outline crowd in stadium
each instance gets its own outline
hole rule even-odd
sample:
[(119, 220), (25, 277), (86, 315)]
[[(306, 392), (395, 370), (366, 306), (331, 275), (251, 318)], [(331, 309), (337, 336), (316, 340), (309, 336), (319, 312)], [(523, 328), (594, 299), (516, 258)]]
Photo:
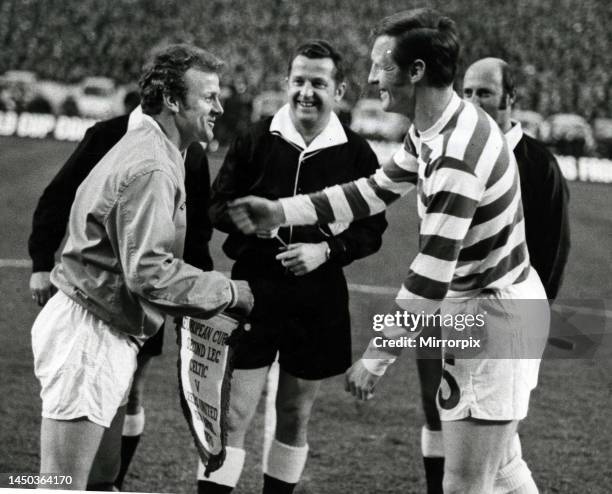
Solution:
[[(180, 2), (176, 0), (132, 0), (61, 2), (6, 0), (0, 3), (0, 40), (9, 48), (0, 60), (0, 73), (10, 69), (34, 70), (41, 77), (74, 83), (88, 75), (105, 75), (125, 84), (136, 79), (144, 52), (165, 39), (189, 41), (206, 47), (227, 61), (226, 81), (247, 96), (275, 87), (285, 74), (287, 58), (293, 47), (305, 38), (320, 37), (331, 39), (346, 56), (352, 81), (348, 98), (353, 101), (365, 94), (371, 20), (400, 9), (413, 7), (423, 2), (392, 0), (353, 1), (332, 3), (318, 0), (303, 3), (286, 0), (213, 0), (205, 2)], [(519, 69), (520, 107), (536, 111), (545, 116), (557, 113), (576, 113), (591, 121), (597, 117), (612, 117), (612, 74), (608, 69), (612, 64), (608, 19), (612, 18), (612, 2), (596, 0), (517, 0), (513, 2), (490, 2), (486, 0), (431, 0), (427, 4), (461, 20), (460, 29), (463, 40), (462, 69), (478, 58), (491, 55), (500, 56)]]

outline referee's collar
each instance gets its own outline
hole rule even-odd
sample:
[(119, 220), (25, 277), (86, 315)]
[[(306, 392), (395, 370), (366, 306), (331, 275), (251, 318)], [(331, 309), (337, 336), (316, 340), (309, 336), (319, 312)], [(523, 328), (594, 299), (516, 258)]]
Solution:
[(271, 133), (278, 134), (301, 149), (310, 152), (343, 144), (349, 141), (336, 113), (332, 111), (328, 123), (322, 132), (307, 146), (302, 136), (295, 127), (290, 115), (290, 105), (287, 103), (276, 112), (272, 119), (269, 130)]
[(511, 150), (514, 150), (522, 138), (523, 134), (521, 123), (519, 122), (512, 121), (512, 126), (508, 132), (505, 135), (506, 140)]

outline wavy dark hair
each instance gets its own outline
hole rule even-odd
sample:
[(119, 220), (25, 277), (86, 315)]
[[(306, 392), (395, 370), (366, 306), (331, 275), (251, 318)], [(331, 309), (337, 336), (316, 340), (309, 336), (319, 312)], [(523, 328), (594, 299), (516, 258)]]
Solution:
[(163, 105), (163, 95), (173, 96), (184, 103), (187, 90), (184, 74), (189, 68), (195, 68), (207, 72), (218, 72), (223, 66), (223, 62), (213, 54), (196, 46), (187, 44), (172, 44), (160, 49), (152, 54), (149, 61), (145, 65), (139, 83), (142, 112), (149, 115), (156, 115), (161, 112)]
[(446, 87), (453, 83), (457, 70), (460, 48), (459, 40), (454, 21), (430, 8), (420, 8), (396, 13), (381, 20), (371, 32), (374, 37), (386, 35), (395, 38), (396, 44), (392, 54), (392, 58), (402, 70), (407, 70), (416, 59), (424, 60), (426, 67), (425, 77), (428, 84), (435, 87)]
[(344, 81), (345, 77), (345, 72), (343, 64), (343, 58), (328, 41), (321, 39), (313, 39), (305, 42), (296, 48), (288, 62), (288, 74), (290, 74), (292, 68), (293, 62), (297, 56), (302, 55), (311, 59), (318, 59), (329, 58), (333, 61), (335, 69), (333, 77), (337, 85)]

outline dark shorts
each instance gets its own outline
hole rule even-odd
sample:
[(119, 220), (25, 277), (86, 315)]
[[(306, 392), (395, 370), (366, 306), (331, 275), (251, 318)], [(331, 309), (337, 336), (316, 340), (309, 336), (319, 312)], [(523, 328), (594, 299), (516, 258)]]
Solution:
[(139, 353), (142, 355), (153, 356), (157, 356), (161, 355), (163, 346), (164, 336), (164, 326), (162, 326), (153, 336), (146, 340), (144, 344), (141, 348)]
[(245, 333), (235, 348), (234, 366), (239, 369), (254, 369), (269, 366), (279, 352), (279, 364), (282, 369), (293, 376), (309, 380), (319, 380), (343, 373), (351, 364), (351, 336), (347, 285), (341, 268), (336, 266), (322, 267), (304, 276), (299, 277), (289, 274), (267, 270), (262, 266), (254, 267), (252, 263), (237, 261), (232, 271), (232, 279), (245, 279), (251, 283), (255, 298), (255, 307), (250, 320), (251, 330)]

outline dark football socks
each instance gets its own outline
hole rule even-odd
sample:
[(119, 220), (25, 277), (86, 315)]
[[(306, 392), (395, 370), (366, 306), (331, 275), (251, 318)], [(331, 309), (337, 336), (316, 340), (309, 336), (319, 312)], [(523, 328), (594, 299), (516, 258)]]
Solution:
[(114, 483), (119, 490), (122, 490), (123, 483), (133, 457), (140, 441), (145, 425), (145, 415), (144, 408), (140, 407), (136, 414), (127, 414), (125, 417), (121, 442), (121, 461), (120, 470)]

